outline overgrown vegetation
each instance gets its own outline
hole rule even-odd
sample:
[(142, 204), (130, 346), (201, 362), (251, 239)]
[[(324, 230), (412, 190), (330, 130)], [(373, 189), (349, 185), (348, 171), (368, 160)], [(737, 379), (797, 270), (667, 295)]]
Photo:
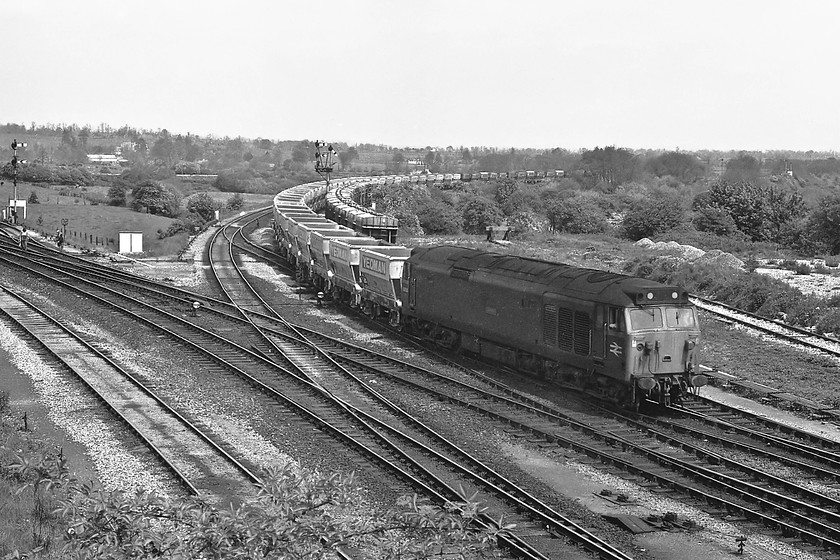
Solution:
[[(731, 306), (775, 320), (783, 319), (787, 323), (804, 328), (812, 328), (819, 333), (840, 333), (840, 294), (827, 299), (805, 294), (783, 281), (755, 272), (744, 272), (728, 267), (707, 263), (697, 264), (670, 257), (646, 257), (630, 260), (625, 267), (626, 273), (649, 278), (660, 282), (682, 286), (691, 292), (709, 297)], [(793, 262), (790, 266), (799, 273), (810, 273), (810, 266)]]
[(399, 500), (393, 509), (365, 516), (354, 508), (357, 492), (352, 476), (304, 476), (290, 468), (266, 471), (258, 496), (235, 508), (216, 508), (197, 499), (159, 496), (148, 492), (106, 492), (95, 484), (76, 480), (69, 472), (61, 450), (30, 432), (24, 432), (8, 406), (8, 392), (0, 391), (0, 504), (0, 558), (124, 559), (137, 558), (278, 558), (320, 559), (337, 546), (352, 546), (372, 552), (378, 558), (410, 558), (455, 557), (465, 553), (475, 558), (497, 558), (496, 536), (505, 529), (489, 530), (480, 528), (475, 521), (483, 508), (470, 495), (441, 507), (409, 495)]

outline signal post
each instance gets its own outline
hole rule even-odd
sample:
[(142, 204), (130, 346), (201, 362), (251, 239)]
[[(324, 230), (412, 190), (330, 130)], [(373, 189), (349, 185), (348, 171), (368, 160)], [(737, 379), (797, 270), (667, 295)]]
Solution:
[[(8, 213), (7, 217), (15, 224), (22, 222), (26, 219), (26, 200), (21, 200), (18, 198), (17, 185), (17, 172), (18, 166), (28, 162), (18, 157), (18, 151), (27, 147), (27, 142), (19, 142), (15, 139), (11, 144), (13, 155), (11, 162), (13, 171), (14, 198), (9, 198), (8, 209)], [(19, 209), (22, 209), (22, 216), (19, 215)]]

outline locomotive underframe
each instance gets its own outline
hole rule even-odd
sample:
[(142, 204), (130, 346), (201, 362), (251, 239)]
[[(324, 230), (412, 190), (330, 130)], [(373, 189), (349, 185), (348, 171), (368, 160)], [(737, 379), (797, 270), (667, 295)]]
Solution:
[(617, 384), (615, 378), (606, 374), (590, 364), (586, 367), (560, 362), (519, 349), (507, 346), (473, 335), (466, 335), (456, 330), (414, 317), (406, 317), (404, 322), (407, 330), (444, 348), (480, 357), (496, 363), (503, 364), (561, 386), (571, 386), (623, 406), (630, 405), (637, 408), (643, 400), (653, 401), (668, 406), (678, 395), (669, 388), (675, 385), (679, 387), (679, 395), (687, 394), (691, 389), (685, 381), (684, 377), (676, 374), (665, 374), (655, 377), (656, 383), (649, 392), (639, 388), (635, 382), (630, 384)]

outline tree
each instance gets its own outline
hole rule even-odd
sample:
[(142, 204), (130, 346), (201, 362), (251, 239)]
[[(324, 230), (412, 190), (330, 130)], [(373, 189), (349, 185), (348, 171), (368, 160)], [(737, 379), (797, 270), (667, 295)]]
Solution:
[(232, 172), (220, 172), (217, 176), (213, 183), (213, 186), (220, 191), (225, 192), (235, 192), (240, 190), (240, 181), (236, 174)]
[(28, 204), (39, 204), (39, 200), (36, 192), (35, 191), (31, 191), (29, 196), (27, 200)]
[(304, 140), (295, 145), (292, 151), (292, 160), (297, 163), (314, 162), (314, 155), (315, 151), (313, 145), (308, 140)]
[(227, 209), (233, 211), (237, 211), (241, 210), (244, 206), (244, 198), (242, 194), (237, 192), (232, 195), (227, 201), (226, 206)]
[(83, 148), (87, 146), (87, 143), (90, 136), (91, 130), (88, 126), (82, 128), (79, 133), (78, 138)]
[(71, 146), (75, 146), (76, 142), (76, 139), (72, 129), (68, 127), (63, 129), (62, 134), (62, 144), (70, 145)]
[(742, 151), (737, 157), (729, 160), (726, 164), (726, 168), (723, 175), (723, 180), (729, 183), (750, 183), (758, 181), (760, 174), (760, 162), (754, 157)]
[(127, 198), (126, 187), (115, 185), (110, 187), (107, 193), (108, 205), (113, 206), (125, 206)]
[(442, 158), (439, 152), (435, 150), (430, 150), (426, 155), (424, 159), (427, 169), (431, 172), (436, 173), (440, 171), (440, 168), (443, 162)]
[(138, 186), (131, 190), (133, 199), (132, 208), (136, 211), (146, 211), (153, 214), (171, 217), (177, 216), (180, 206), (180, 198), (175, 192), (153, 181), (145, 181)]
[(581, 197), (573, 197), (567, 198), (551, 197), (546, 205), (545, 212), (552, 231), (577, 234), (586, 233), (600, 233), (606, 231), (608, 225), (604, 211), (592, 201)]
[(593, 150), (587, 151), (582, 154), (581, 162), (595, 178), (595, 182), (604, 182), (613, 188), (633, 178), (636, 170), (636, 162), (634, 154), (626, 149), (613, 146), (602, 148), (597, 147)]
[(154, 158), (161, 160), (165, 163), (167, 167), (172, 165), (175, 159), (175, 144), (169, 132), (165, 129), (163, 129), (160, 135), (153, 145), (150, 151), (150, 155)]
[(351, 163), (359, 158), (358, 150), (354, 147), (350, 147), (350, 148), (346, 150), (339, 153), (338, 156), (342, 166), (342, 169), (344, 169), (350, 165)]
[(398, 150), (393, 154), (392, 159), (394, 169), (398, 172), (402, 170), (404, 164), (406, 159), (404, 153)]
[(696, 210), (692, 219), (693, 226), (699, 231), (712, 233), (718, 236), (727, 237), (738, 231), (737, 225), (731, 215), (724, 209), (709, 206), (705, 206)]
[(683, 183), (691, 183), (703, 176), (705, 169), (702, 163), (694, 155), (678, 152), (669, 152), (658, 156), (650, 160), (646, 164), (646, 169), (658, 177), (671, 176)]
[(462, 228), (462, 216), (454, 206), (441, 201), (436, 201), (430, 199), (426, 205), (422, 204), (418, 205), (417, 216), (424, 232), (428, 234), (457, 234), (461, 232)]
[(836, 192), (822, 198), (808, 220), (809, 224), (809, 228), (813, 233), (813, 237), (824, 245), (831, 255), (835, 255), (840, 254), (840, 193)]
[(200, 215), (205, 221), (209, 221), (215, 218), (215, 212), (219, 207), (219, 206), (208, 193), (201, 193), (192, 196), (188, 199), (186, 207), (188, 212)]
[(631, 239), (637, 240), (646, 237), (651, 237), (674, 228), (684, 223), (685, 212), (679, 198), (672, 194), (665, 192), (661, 192), (654, 196), (642, 199), (632, 204), (625, 214), (623, 224), (625, 235)]
[(731, 183), (724, 180), (712, 185), (708, 192), (695, 198), (695, 209), (707, 206), (728, 214), (734, 222), (738, 229), (755, 241), (779, 241), (782, 229), (788, 224), (804, 216), (805, 208), (803, 198), (798, 192), (792, 191), (787, 192), (776, 187), (763, 187), (748, 183)]
[(749, 183), (732, 183), (724, 180), (713, 184), (709, 191), (707, 199), (708, 205), (713, 208), (717, 208), (725, 211), (731, 216), (739, 230), (746, 234), (754, 241), (759, 241), (765, 239), (764, 228), (769, 218), (764, 189)]
[(504, 207), (519, 190), (519, 187), (515, 180), (509, 179), (505, 179), (500, 181), (496, 189), (495, 196), (495, 201), (500, 207)]
[(765, 189), (765, 202), (767, 207), (768, 221), (765, 230), (766, 239), (780, 243), (783, 229), (803, 217), (805, 213), (805, 205), (802, 195), (797, 191), (786, 192), (782, 189), (772, 186)]
[(476, 194), (472, 194), (465, 197), (461, 202), (460, 209), (463, 220), (463, 227), (465, 232), (476, 234), (484, 234), (486, 226), (497, 225), (503, 221), (504, 216), (501, 210), (495, 202)]

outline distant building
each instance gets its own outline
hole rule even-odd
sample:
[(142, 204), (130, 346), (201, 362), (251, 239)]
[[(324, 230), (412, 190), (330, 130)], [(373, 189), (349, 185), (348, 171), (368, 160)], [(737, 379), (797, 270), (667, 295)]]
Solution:
[(112, 164), (116, 165), (127, 160), (117, 155), (109, 154), (87, 154), (88, 163), (95, 164)]

